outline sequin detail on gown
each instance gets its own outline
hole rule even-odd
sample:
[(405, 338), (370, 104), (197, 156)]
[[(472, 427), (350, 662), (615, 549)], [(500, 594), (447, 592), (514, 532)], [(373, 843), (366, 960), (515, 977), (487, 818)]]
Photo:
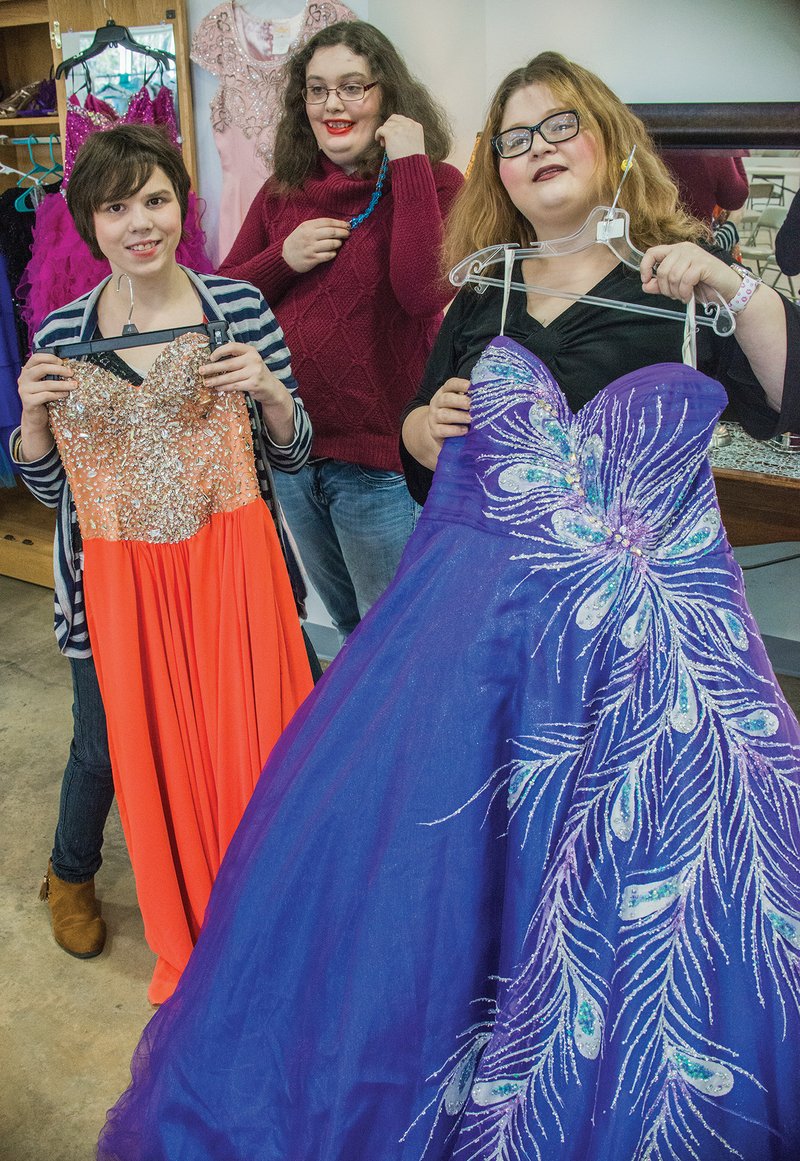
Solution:
[(207, 339), (190, 333), (176, 346), (169, 347), (156, 360), (142, 387), (136, 387), (100, 366), (73, 361), (68, 364), (82, 388), (50, 406), (51, 422), (72, 488), (83, 539), (132, 540), (156, 543), (178, 542), (198, 533), (214, 513), (230, 511), (259, 498), (248, 414), (243, 394), (213, 392), (198, 380), (197, 367), (208, 359)]
[(706, 450), (726, 395), (718, 383), (677, 363), (644, 368), (614, 382), (574, 416), (543, 364), (509, 339), (490, 344), (472, 374), (470, 433), (444, 446), (428, 502), (392, 585), (359, 627), (277, 746), (222, 868), (204, 931), (179, 992), (148, 1027), (133, 1063), (134, 1083), (111, 1114), (99, 1151), (103, 1161), (282, 1161), (286, 1157), (336, 1161), (718, 1161), (731, 1157), (793, 1161), (800, 1153), (795, 1054), (800, 1031), (800, 729), (777, 686), (720, 522)]
[(312, 685), (291, 588), (272, 518), (258, 488), (249, 419), (243, 394), (210, 392), (197, 371), (208, 358), (208, 339), (190, 332), (165, 347), (140, 385), (135, 386), (109, 369), (86, 362), (69, 363), (79, 388), (50, 406), (50, 419), (75, 502), (82, 539), (87, 623), (107, 720), (115, 787), (149, 945), (158, 957), (148, 995), (153, 1003), (163, 1002), (172, 992), (197, 938), (214, 877), (271, 747)]

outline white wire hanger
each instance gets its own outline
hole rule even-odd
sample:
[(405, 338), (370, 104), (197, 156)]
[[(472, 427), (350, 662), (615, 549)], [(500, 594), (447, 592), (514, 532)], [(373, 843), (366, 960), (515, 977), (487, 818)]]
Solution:
[[(537, 293), (647, 315), (685, 321), (687, 312), (643, 304), (626, 302), (509, 280), (508, 272), (505, 278), (497, 278), (483, 273), (487, 268), (499, 262), (510, 263), (518, 259), (559, 256), (580, 252), (598, 244), (605, 244), (619, 260), (632, 269), (639, 270), (644, 254), (632, 244), (629, 233), (630, 220), (628, 212), (617, 205), (622, 186), (631, 166), (635, 149), (635, 145), (625, 165), (612, 205), (594, 207), (578, 231), (562, 238), (539, 241), (522, 248), (516, 243), (495, 244), (473, 253), (453, 267), (449, 274), (450, 283), (459, 287), (467, 283), (475, 283), (480, 294), (489, 286), (498, 286), (506, 290), (503, 313), (504, 324), (508, 289)], [(735, 320), (722, 297), (714, 293), (714, 301), (708, 300), (701, 291), (696, 300), (702, 311), (695, 319), (696, 325), (711, 326), (718, 335), (729, 336), (735, 331)]]

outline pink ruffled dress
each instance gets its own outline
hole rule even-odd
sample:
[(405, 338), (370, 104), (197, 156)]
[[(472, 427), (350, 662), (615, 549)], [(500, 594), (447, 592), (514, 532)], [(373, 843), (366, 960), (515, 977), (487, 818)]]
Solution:
[[(17, 289), (17, 297), (31, 340), (47, 315), (92, 289), (110, 274), (108, 261), (95, 259), (79, 235), (64, 196), (78, 150), (91, 134), (110, 129), (119, 124), (153, 124), (165, 127), (174, 144), (178, 145), (178, 129), (171, 89), (162, 87), (153, 99), (144, 87), (133, 96), (124, 115), (120, 116), (105, 102), (89, 94), (84, 105), (73, 94), (68, 101), (64, 147), (64, 174), (60, 194), (47, 195), (36, 211), (31, 257)], [(182, 238), (176, 253), (176, 261), (198, 272), (210, 273), (213, 268), (205, 250), (205, 237), (200, 223), (203, 204), (192, 191)]]

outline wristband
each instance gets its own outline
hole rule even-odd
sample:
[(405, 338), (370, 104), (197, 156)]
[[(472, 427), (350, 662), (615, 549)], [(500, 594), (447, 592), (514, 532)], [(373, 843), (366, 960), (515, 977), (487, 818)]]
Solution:
[(735, 315), (741, 313), (751, 300), (756, 289), (762, 282), (761, 278), (754, 275), (744, 267), (736, 263), (732, 263), (730, 268), (738, 274), (742, 280), (741, 285), (735, 295), (727, 304), (729, 311)]

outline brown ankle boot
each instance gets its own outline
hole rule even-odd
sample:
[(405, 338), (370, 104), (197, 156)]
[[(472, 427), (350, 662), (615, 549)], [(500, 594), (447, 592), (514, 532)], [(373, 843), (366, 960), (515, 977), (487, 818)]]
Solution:
[(75, 884), (62, 880), (53, 872), (51, 860), (42, 883), (39, 898), (49, 904), (53, 935), (60, 947), (77, 958), (86, 959), (99, 955), (104, 946), (106, 938), (106, 924), (100, 916), (100, 909), (95, 897), (94, 878), (84, 883)]

